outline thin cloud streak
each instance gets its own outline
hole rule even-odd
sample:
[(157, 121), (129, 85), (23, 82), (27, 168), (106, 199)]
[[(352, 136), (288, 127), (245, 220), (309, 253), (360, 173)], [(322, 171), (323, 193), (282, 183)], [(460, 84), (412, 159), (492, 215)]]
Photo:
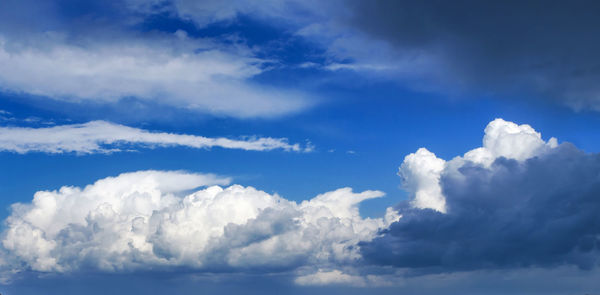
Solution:
[(159, 132), (154, 132), (103, 121), (93, 121), (82, 124), (63, 125), (45, 128), (0, 127), (0, 151), (5, 151), (18, 153), (39, 152), (56, 154), (65, 153), (89, 154), (100, 153), (109, 153), (123, 151), (119, 146), (128, 145), (127, 150), (143, 147), (149, 148), (160, 147), (171, 147), (178, 146), (199, 149), (206, 149), (214, 147), (252, 151), (268, 151), (278, 149), (297, 152), (308, 152), (312, 151), (312, 146), (302, 147), (299, 143), (291, 144), (284, 138), (258, 137), (251, 137), (243, 139), (215, 138), (194, 135)]

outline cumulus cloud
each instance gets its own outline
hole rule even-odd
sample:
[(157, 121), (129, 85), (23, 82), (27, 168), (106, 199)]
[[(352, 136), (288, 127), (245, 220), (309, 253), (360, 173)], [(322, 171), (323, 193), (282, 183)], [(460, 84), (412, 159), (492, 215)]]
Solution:
[(119, 145), (128, 145), (148, 147), (182, 146), (193, 148), (207, 148), (218, 147), (230, 149), (261, 151), (280, 149), (287, 151), (311, 151), (314, 147), (310, 144), (303, 148), (298, 144), (290, 144), (285, 138), (255, 137), (244, 139), (212, 138), (200, 136), (149, 131), (103, 121), (93, 121), (88, 123), (56, 126), (43, 128), (5, 127), (0, 127), (0, 151), (9, 151), (19, 153), (35, 152), (56, 153), (62, 153), (75, 152), (81, 154), (120, 152)]
[(264, 71), (263, 60), (253, 57), (251, 51), (240, 46), (229, 47), (205, 40), (181, 40), (175, 36), (141, 40), (99, 42), (83, 45), (73, 45), (51, 34), (39, 37), (42, 41), (21, 43), (0, 39), (0, 67), (11, 69), (10, 73), (6, 72), (0, 73), (0, 88), (6, 91), (32, 94), (70, 102), (92, 101), (98, 103), (114, 103), (123, 98), (132, 97), (149, 102), (207, 113), (243, 118), (276, 116), (304, 109), (310, 105), (307, 97), (299, 92), (252, 84), (248, 80)]
[(420, 148), (417, 152), (407, 155), (399, 169), (403, 187), (413, 195), (412, 206), (418, 208), (430, 208), (445, 213), (446, 209), (445, 199), (440, 184), (441, 175), (455, 172), (467, 162), (488, 167), (499, 157), (521, 161), (547, 153), (558, 145), (556, 138), (551, 138), (546, 142), (541, 138), (541, 134), (526, 124), (520, 125), (500, 119), (495, 119), (487, 125), (483, 139), (483, 146), (467, 152), (461, 157), (457, 157), (448, 162), (439, 158), (433, 153), (424, 148)]
[(189, 269), (199, 272), (226, 272), (249, 271), (264, 272), (289, 271), (306, 265), (314, 267), (355, 263), (360, 257), (356, 245), (362, 241), (369, 241), (398, 217), (392, 209), (382, 218), (361, 218), (357, 206), (364, 200), (381, 197), (384, 193), (377, 191), (355, 193), (348, 187), (319, 195), (309, 200), (298, 203), (248, 187), (236, 185), (225, 187), (215, 185), (189, 193), (184, 192), (199, 186), (226, 184), (228, 180), (205, 175), (176, 172), (142, 171), (103, 179), (83, 188), (66, 186), (54, 191), (41, 191), (36, 193), (31, 203), (13, 205), (11, 214), (6, 220), (6, 229), (2, 236), (3, 259), (11, 262), (4, 265), (5, 275), (20, 271), (64, 273), (85, 270), (106, 272), (148, 270)]
[(402, 183), (403, 187), (414, 194), (412, 203), (414, 207), (421, 208), (430, 208), (441, 212), (445, 212), (445, 201), (442, 195), (439, 183), (441, 173), (445, 165), (445, 161), (436, 157), (435, 155), (424, 148), (420, 148), (417, 152), (406, 156), (403, 163), (399, 169), (399, 174), (402, 179)]
[[(445, 163), (443, 170), (433, 169), (434, 165), (443, 163), (431, 153), (423, 149), (407, 157), (400, 169), (403, 176), (408, 177), (414, 200), (397, 206), (402, 218), (384, 231), (384, 235), (361, 245), (361, 252), (367, 260), (377, 264), (397, 266), (416, 273), (533, 267), (545, 268), (572, 265), (585, 269), (594, 268), (599, 262), (600, 238), (600, 219), (597, 213), (600, 209), (600, 157), (596, 154), (588, 154), (567, 143), (557, 145), (556, 139), (542, 140), (541, 135), (528, 125), (519, 125), (496, 118), (486, 127), (483, 146)], [(444, 201), (431, 206), (419, 206), (423, 191), (436, 193), (437, 198)], [(415, 158), (420, 159), (422, 165), (414, 168)]]

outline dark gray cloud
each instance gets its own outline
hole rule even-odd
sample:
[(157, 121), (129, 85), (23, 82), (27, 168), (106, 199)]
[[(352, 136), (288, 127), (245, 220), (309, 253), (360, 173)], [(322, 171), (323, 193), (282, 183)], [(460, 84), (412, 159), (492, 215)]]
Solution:
[(475, 90), (479, 93), (506, 95), (535, 96), (561, 101), (577, 109), (590, 108), (600, 110), (600, 41), (597, 37), (600, 24), (600, 2), (593, 1), (398, 1), (376, 0), (372, 1), (352, 1), (353, 17), (348, 20), (350, 24), (374, 38), (387, 41), (393, 45), (398, 55), (403, 57), (424, 55), (435, 59), (427, 71), (437, 79), (433, 84), (443, 83), (461, 90)]
[(441, 183), (448, 207), (448, 214), (426, 209), (412, 209), (407, 206), (401, 206), (402, 219), (391, 226), (382, 237), (361, 245), (362, 253), (367, 261), (377, 264), (411, 268), (416, 272), (447, 272), (486, 269), (509, 269), (527, 267), (555, 267), (563, 265), (573, 265), (583, 269), (593, 269), (599, 262), (600, 234), (600, 155), (585, 153), (568, 144), (563, 144), (548, 154), (521, 162), (498, 158), (490, 169), (467, 164), (459, 169), (461, 176), (443, 175)]

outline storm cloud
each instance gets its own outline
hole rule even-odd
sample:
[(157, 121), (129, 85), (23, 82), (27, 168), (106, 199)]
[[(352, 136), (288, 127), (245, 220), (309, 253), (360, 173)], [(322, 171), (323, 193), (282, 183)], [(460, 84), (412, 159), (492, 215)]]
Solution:
[[(361, 245), (363, 257), (370, 263), (406, 268), (415, 273), (453, 272), (457, 271), (511, 269), (528, 267), (551, 268), (562, 266), (574, 266), (585, 270), (598, 266), (600, 243), (600, 155), (585, 153), (569, 143), (562, 143), (522, 159), (501, 155), (489, 164), (478, 162), (471, 152), (447, 162), (439, 177), (439, 184), (445, 203), (445, 212), (432, 207), (418, 207), (414, 201), (401, 204), (398, 209), (403, 217), (384, 231), (384, 235)], [(499, 139), (507, 138), (506, 134), (498, 134)], [(425, 183), (429, 188), (432, 183)]]
[(346, 24), (364, 33), (371, 38), (389, 43), (392, 47), (393, 55), (387, 58), (391, 60), (404, 59), (412, 60), (413, 70), (404, 70), (420, 76), (427, 76), (432, 87), (454, 88), (460, 91), (475, 91), (480, 94), (519, 94), (518, 98), (534, 96), (561, 101), (576, 109), (591, 109), (600, 110), (600, 87), (597, 82), (600, 77), (600, 41), (596, 38), (600, 20), (597, 16), (600, 12), (600, 3), (592, 1), (505, 1), (498, 2), (480, 1), (380, 1), (349, 1), (351, 14), (346, 20)]

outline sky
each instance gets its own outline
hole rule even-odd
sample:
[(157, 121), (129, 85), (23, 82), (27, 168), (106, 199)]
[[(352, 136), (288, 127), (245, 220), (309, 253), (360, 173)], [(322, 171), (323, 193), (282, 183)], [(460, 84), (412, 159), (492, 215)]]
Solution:
[(0, 4), (0, 221), (0, 288), (2, 294), (302, 294), (595, 294), (600, 291), (600, 107), (599, 4), (594, 1), (360, 1), (356, 0), (302, 1), (77, 0), (4, 0)]

